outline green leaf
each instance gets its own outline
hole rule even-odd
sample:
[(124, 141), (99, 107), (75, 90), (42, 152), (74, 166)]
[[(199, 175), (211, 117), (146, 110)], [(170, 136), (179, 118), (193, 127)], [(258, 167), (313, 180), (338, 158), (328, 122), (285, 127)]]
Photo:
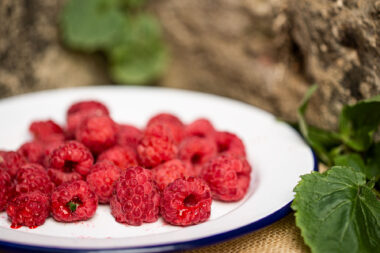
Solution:
[(61, 24), (64, 42), (72, 48), (90, 52), (111, 47), (119, 40), (125, 25), (125, 21), (124, 14), (118, 6), (116, 1), (100, 0), (71, 0), (65, 5), (62, 16)]
[(359, 154), (355, 153), (349, 153), (351, 154), (346, 154), (335, 157), (334, 162), (335, 165), (342, 166), (351, 167), (355, 169), (356, 171), (361, 172), (365, 174), (367, 169), (365, 164), (362, 158)]
[(380, 247), (380, 204), (371, 188), (366, 185), (365, 175), (351, 168), (347, 167), (336, 166), (322, 174), (315, 172), (301, 177), (302, 179), (294, 189), (296, 193), (292, 207), (296, 212), (296, 224), (300, 229), (306, 244), (311, 248), (312, 252), (318, 253), (333, 252), (354, 252), (367, 253), (378, 252)]
[(341, 113), (339, 120), (339, 129), (344, 143), (353, 149), (357, 151), (364, 151), (368, 149), (372, 143), (373, 139), (373, 133), (377, 130), (380, 123), (380, 95), (379, 95), (369, 99), (361, 101), (354, 105), (348, 105), (344, 107)]
[(71, 212), (75, 212), (77, 208), (79, 205), (78, 203), (71, 201), (67, 203), (67, 205)]
[(122, 6), (126, 8), (130, 8), (134, 9), (135, 8), (139, 8), (143, 6), (146, 2), (146, 0), (119, 0)]
[(375, 178), (378, 180), (380, 176), (380, 143), (376, 143), (376, 144), (372, 146), (372, 147), (367, 154), (367, 171), (366, 176), (367, 174), (368, 178)]

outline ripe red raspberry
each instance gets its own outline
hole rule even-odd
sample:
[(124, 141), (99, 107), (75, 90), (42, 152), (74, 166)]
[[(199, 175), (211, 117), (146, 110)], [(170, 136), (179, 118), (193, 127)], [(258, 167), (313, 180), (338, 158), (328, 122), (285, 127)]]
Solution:
[(217, 148), (216, 144), (213, 139), (209, 138), (205, 138), (195, 136), (184, 139), (180, 145), (179, 150), (178, 157), (182, 160), (191, 163), (193, 170), (193, 176), (198, 176), (201, 171), (203, 165), (217, 154)]
[(53, 151), (50, 156), (50, 168), (57, 169), (67, 173), (76, 172), (83, 176), (85, 176), (89, 173), (94, 160), (92, 155), (90, 151), (82, 144), (76, 141), (68, 141), (63, 144)]
[(70, 182), (82, 179), (82, 176), (78, 173), (74, 171), (70, 172), (66, 172), (58, 169), (49, 168), (47, 172), (50, 179), (56, 186), (58, 186), (64, 183)]
[(227, 132), (216, 132), (215, 138), (217, 145), (218, 149), (218, 153), (225, 153), (232, 154), (238, 156), (244, 157), (246, 156), (245, 147), (242, 141), (239, 137), (234, 134)]
[(165, 125), (157, 123), (147, 128), (141, 141), (137, 148), (137, 152), (141, 163), (147, 168), (154, 167), (164, 162), (172, 159), (176, 156), (177, 152), (177, 147), (171, 135), (171, 131)]
[(0, 160), (0, 169), (5, 169), (13, 178), (16, 174), (18, 169), (23, 165), (27, 163), (27, 161), (20, 153), (12, 151), (7, 151), (9, 152), (5, 152), (2, 156), (2, 163)]
[(11, 221), (13, 227), (23, 226), (34, 227), (42, 225), (45, 221), (49, 214), (50, 209), (49, 208), (50, 205), (48, 196), (38, 191), (21, 194), (14, 198), (9, 204), (7, 208), (7, 212), (8, 216)]
[(206, 164), (202, 170), (201, 177), (207, 182), (211, 189), (214, 199), (216, 199), (228, 202), (237, 201), (243, 198), (247, 191), (249, 186), (250, 180), (250, 176), (251, 168), (249, 164), (245, 158), (240, 158), (232, 155), (225, 154), (216, 157)]
[(136, 149), (138, 144), (142, 138), (144, 136), (143, 135), (142, 131), (135, 127), (131, 125), (123, 124), (119, 125), (118, 124), (117, 139), (117, 144), (124, 146), (129, 146), (135, 149)]
[(4, 211), (6, 208), (8, 201), (12, 199), (14, 194), (14, 186), (11, 177), (8, 172), (3, 169), (0, 169), (0, 212)]
[(98, 115), (109, 115), (109, 111), (108, 109), (102, 102), (93, 100), (83, 100), (85, 101), (80, 101), (75, 103), (70, 106), (67, 112), (67, 115), (69, 115), (79, 112), (87, 111), (85, 112), (93, 111), (97, 111), (98, 113)]
[(59, 141), (63, 141), (65, 137), (64, 134), (63, 130), (58, 124), (51, 120), (46, 120), (48, 121), (35, 121), (30, 125), (29, 130), (33, 135), (35, 140), (41, 141), (44, 142)]
[(148, 128), (154, 124), (158, 123), (167, 125), (170, 129), (172, 132), (173, 137), (175, 142), (178, 143), (182, 140), (184, 128), (184, 125), (179, 118), (174, 115), (167, 113), (160, 113), (151, 118), (148, 122), (147, 125)]
[(115, 185), (113, 197), (111, 199), (110, 203), (112, 215), (114, 216), (116, 221), (122, 223), (126, 223), (130, 225), (140, 225), (144, 222), (151, 223), (149, 222), (154, 222), (158, 219), (159, 211), (160, 194), (152, 178), (151, 171), (150, 171), (141, 167), (132, 167), (122, 172), (122, 173)]
[(210, 217), (211, 209), (211, 204), (212, 202), (210, 188), (202, 179), (191, 177), (187, 179), (177, 179), (166, 187), (163, 191), (160, 206), (161, 214), (165, 221), (173, 225), (185, 226), (198, 224), (205, 221)]
[(138, 165), (137, 156), (135, 150), (128, 146), (115, 146), (109, 149), (108, 149), (99, 155), (97, 161), (102, 161), (106, 160), (111, 162), (115, 164), (117, 166), (122, 169), (125, 169), (129, 167), (136, 166)]
[(194, 121), (185, 127), (184, 134), (184, 138), (193, 136), (202, 137), (213, 137), (215, 133), (215, 130), (211, 122), (208, 120), (204, 118), (201, 118)]
[(52, 215), (55, 220), (63, 222), (70, 222), (86, 220), (90, 219), (95, 214), (98, 204), (98, 200), (96, 194), (90, 190), (89, 186), (86, 182), (81, 180), (70, 182), (62, 184), (55, 189), (52, 194), (51, 198), (51, 202)]
[(98, 197), (99, 203), (109, 203), (112, 196), (113, 191), (115, 182), (119, 179), (121, 171), (120, 168), (115, 165), (111, 162), (107, 161), (98, 161), (92, 168), (90, 174), (88, 174), (86, 180), (88, 183), (90, 188)]
[(41, 142), (37, 141), (30, 141), (32, 142), (27, 142), (22, 145), (17, 151), (17, 152), (21, 154), (31, 163), (42, 163), (44, 154), (44, 146)]
[(191, 169), (192, 171), (191, 165), (187, 163), (177, 159), (173, 159), (157, 166), (152, 169), (153, 178), (157, 185), (160, 190), (162, 190), (169, 184), (179, 178), (188, 177), (191, 175)]
[(76, 131), (76, 139), (82, 143), (91, 150), (94, 154), (98, 154), (109, 148), (115, 144), (116, 140), (116, 133), (117, 129), (116, 125), (113, 121), (109, 116), (103, 116), (95, 116), (88, 118), (84, 120)]
[(55, 141), (57, 142), (53, 142), (45, 143), (45, 145), (43, 147), (43, 154), (41, 160), (41, 165), (42, 165), (46, 168), (50, 167), (50, 159), (52, 152), (64, 144), (64, 142), (62, 141)]
[(16, 186), (15, 191), (16, 189), (16, 194), (20, 194), (35, 191), (39, 191), (49, 196), (50, 196), (53, 189), (54, 185), (51, 181), (45, 169), (40, 165), (31, 163), (21, 166), (17, 173), (15, 178)]

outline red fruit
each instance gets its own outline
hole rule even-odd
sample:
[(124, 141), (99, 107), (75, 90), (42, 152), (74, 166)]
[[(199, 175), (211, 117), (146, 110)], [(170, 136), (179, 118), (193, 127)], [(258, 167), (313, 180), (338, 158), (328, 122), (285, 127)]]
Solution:
[(43, 159), (44, 153), (44, 146), (41, 142), (37, 141), (30, 141), (32, 142), (27, 142), (22, 145), (17, 151), (18, 152), (24, 156), (30, 163), (41, 163)]
[(154, 167), (164, 162), (172, 159), (176, 156), (177, 152), (177, 147), (171, 135), (170, 129), (166, 126), (162, 124), (155, 124), (148, 128), (147, 128), (141, 141), (137, 148), (137, 152), (141, 163), (147, 168)]
[(7, 151), (9, 152), (5, 152), (2, 156), (2, 159), (0, 159), (0, 169), (4, 169), (13, 177), (15, 176), (19, 168), (23, 165), (27, 163), (27, 161), (20, 153), (11, 151)]
[(51, 198), (51, 202), (52, 215), (55, 220), (62, 222), (70, 222), (86, 220), (90, 219), (95, 213), (97, 208), (98, 202), (97, 196), (94, 192), (90, 190), (89, 186), (86, 182), (81, 180), (65, 183), (57, 187), (53, 192)]
[(79, 112), (83, 112), (83, 111), (87, 112), (92, 111), (97, 111), (98, 113), (98, 115), (109, 115), (109, 111), (107, 107), (102, 103), (98, 101), (92, 100), (83, 100), (85, 101), (80, 101), (75, 103), (70, 106), (67, 112), (67, 115), (70, 115)]
[(118, 181), (116, 182), (113, 196), (110, 201), (111, 211), (117, 222), (124, 223), (131, 225), (140, 225), (144, 222), (151, 223), (149, 222), (154, 222), (158, 219), (160, 196), (159, 192), (152, 178), (151, 172), (141, 167), (132, 167), (122, 172), (122, 173)]
[(25, 226), (34, 227), (42, 225), (45, 221), (49, 214), (49, 198), (44, 194), (38, 191), (33, 192), (23, 193), (13, 199), (9, 204), (7, 208), (7, 212), (8, 216), (11, 221), (13, 227), (21, 226)]
[(14, 189), (11, 177), (8, 172), (3, 169), (0, 169), (0, 212), (5, 210), (8, 202), (11, 198), (12, 199), (14, 193)]
[(184, 139), (180, 145), (179, 150), (178, 157), (182, 160), (188, 162), (192, 165), (193, 169), (193, 175), (198, 176), (201, 170), (203, 165), (217, 154), (217, 148), (216, 144), (213, 139), (209, 138), (205, 138), (195, 136)]
[(152, 169), (153, 178), (157, 185), (160, 190), (162, 190), (169, 184), (179, 178), (188, 177), (191, 175), (191, 165), (177, 159), (173, 159), (157, 166)]
[(250, 176), (251, 168), (249, 164), (245, 158), (241, 158), (226, 154), (216, 157), (205, 165), (202, 171), (201, 176), (208, 184), (210, 186), (214, 199), (216, 199), (229, 202), (233, 201), (237, 201), (243, 198), (247, 191), (249, 186), (250, 180)]
[(98, 161), (102, 161), (106, 160), (112, 162), (117, 166), (122, 169), (125, 169), (129, 167), (136, 166), (138, 165), (137, 156), (135, 150), (128, 146), (115, 146), (100, 154), (97, 160)]
[(204, 118), (201, 118), (194, 121), (190, 124), (186, 126), (184, 132), (184, 138), (193, 136), (202, 137), (213, 137), (215, 133), (215, 130), (211, 122), (208, 120)]
[(46, 143), (43, 148), (43, 154), (41, 160), (41, 164), (46, 168), (48, 168), (50, 165), (50, 159), (52, 152), (65, 143), (62, 141), (57, 141), (55, 142)]
[(136, 149), (139, 143), (143, 136), (143, 135), (142, 131), (135, 127), (131, 125), (123, 124), (119, 125), (118, 124), (117, 139), (117, 144), (124, 146), (129, 146), (135, 149)]
[(49, 196), (50, 196), (53, 189), (54, 185), (51, 181), (45, 169), (41, 165), (37, 164), (29, 163), (31, 164), (26, 164), (21, 167), (18, 171), (15, 178), (16, 186), (15, 191), (16, 189), (16, 194), (29, 193), (27, 192), (39, 191)]
[(246, 157), (245, 147), (242, 141), (239, 137), (234, 134), (227, 132), (216, 132), (215, 138), (217, 145), (218, 149), (218, 153), (226, 153), (238, 156)]
[(191, 177), (187, 179), (177, 179), (166, 187), (163, 191), (160, 206), (161, 214), (165, 221), (173, 225), (185, 226), (198, 224), (204, 222), (210, 217), (211, 209), (211, 204), (212, 202), (210, 188), (202, 179)]
[(116, 143), (116, 132), (117, 130), (116, 125), (110, 117), (104, 115), (102, 116), (95, 116), (88, 118), (84, 120), (76, 131), (76, 139), (90, 149), (94, 154), (98, 154), (111, 147)]
[(29, 130), (33, 135), (35, 140), (42, 141), (42, 142), (63, 141), (65, 138), (64, 133), (62, 128), (52, 120), (48, 120), (46, 121), (35, 121), (30, 125)]
[(50, 179), (56, 186), (58, 186), (64, 183), (70, 182), (82, 179), (82, 176), (78, 173), (73, 171), (71, 172), (67, 172), (57, 169), (49, 168), (47, 172)]
[(112, 196), (113, 191), (115, 182), (119, 179), (121, 171), (119, 167), (108, 161), (98, 161), (92, 168), (90, 174), (89, 173), (86, 180), (88, 183), (90, 188), (98, 197), (99, 203), (109, 203)]
[(168, 127), (169, 127), (172, 132), (173, 137), (175, 142), (178, 143), (182, 140), (184, 128), (184, 124), (181, 122), (179, 118), (174, 115), (167, 113), (160, 113), (151, 118), (148, 122), (147, 125), (148, 128), (154, 124), (158, 123), (163, 124), (164, 124)]
[(92, 155), (90, 151), (82, 144), (76, 141), (68, 141), (63, 144), (56, 149), (51, 153), (49, 162), (50, 168), (57, 169), (66, 173), (76, 172), (83, 176), (85, 176), (89, 173), (94, 160)]

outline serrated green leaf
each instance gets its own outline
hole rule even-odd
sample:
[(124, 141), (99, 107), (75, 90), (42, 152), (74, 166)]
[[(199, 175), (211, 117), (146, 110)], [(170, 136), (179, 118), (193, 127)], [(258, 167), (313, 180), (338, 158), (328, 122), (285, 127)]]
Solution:
[(372, 190), (366, 184), (365, 175), (348, 167), (335, 166), (323, 174), (316, 172), (301, 177), (302, 179), (294, 189), (296, 193), (292, 206), (295, 211), (296, 223), (300, 229), (305, 242), (311, 249), (313, 253), (338, 252), (355, 252), (366, 253), (379, 252), (380, 244), (380, 202)]
[(359, 102), (354, 105), (348, 105), (344, 107), (341, 113), (339, 120), (339, 128), (342, 138), (346, 145), (357, 151), (363, 151), (367, 150), (370, 146), (373, 140), (373, 133), (377, 130), (380, 123), (380, 94), (370, 99), (364, 100)]
[(90, 52), (111, 47), (119, 40), (125, 25), (125, 20), (124, 15), (117, 5), (116, 1), (100, 0), (70, 0), (65, 6), (62, 15), (61, 23), (63, 39), (66, 44), (72, 48)]

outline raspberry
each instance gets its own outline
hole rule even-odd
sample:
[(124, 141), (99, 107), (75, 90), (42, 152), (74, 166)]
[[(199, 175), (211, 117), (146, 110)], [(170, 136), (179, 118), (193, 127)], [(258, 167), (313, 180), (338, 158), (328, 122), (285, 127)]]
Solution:
[(142, 138), (143, 134), (139, 129), (131, 125), (123, 124), (119, 125), (118, 124), (117, 139), (117, 144), (124, 146), (129, 146), (135, 149), (136, 149), (138, 144)]
[(45, 143), (45, 144), (43, 148), (43, 154), (41, 160), (41, 164), (46, 168), (48, 168), (50, 165), (50, 159), (52, 152), (65, 143), (62, 141), (55, 141), (57, 142), (53, 142)]
[(13, 197), (14, 189), (11, 177), (8, 172), (3, 169), (0, 169), (0, 212), (5, 210), (8, 202)]
[(42, 225), (45, 221), (49, 214), (49, 198), (44, 194), (38, 191), (21, 194), (13, 199), (9, 204), (7, 208), (7, 212), (8, 216), (12, 223), (12, 227), (25, 226), (34, 227)]
[(108, 161), (98, 161), (92, 168), (90, 173), (87, 177), (86, 181), (88, 182), (90, 188), (98, 197), (99, 203), (109, 203), (110, 199), (111, 199), (115, 182), (119, 179), (120, 175), (120, 168)]
[(245, 158), (239, 158), (231, 155), (225, 154), (216, 157), (205, 165), (202, 171), (201, 176), (208, 184), (210, 186), (214, 199), (216, 199), (228, 202), (237, 201), (243, 198), (246, 193), (249, 186), (250, 180), (250, 176), (251, 168), (249, 164)]
[(114, 164), (122, 169), (125, 169), (129, 167), (136, 166), (138, 165), (136, 152), (131, 147), (125, 146), (115, 146), (100, 154), (97, 160), (98, 161), (100, 161), (107, 160), (114, 163)]
[(50, 156), (50, 168), (57, 169), (67, 173), (76, 172), (85, 177), (90, 171), (91, 167), (93, 164), (93, 157), (89, 150), (85, 146), (80, 143), (76, 141), (68, 141), (63, 144), (53, 151)]
[(57, 169), (50, 168), (47, 172), (50, 179), (56, 186), (58, 186), (64, 183), (69, 182), (70, 182), (82, 179), (82, 177), (79, 173), (72, 171), (74, 172), (67, 172)]
[(198, 176), (201, 170), (203, 165), (217, 154), (217, 149), (216, 144), (213, 139), (194, 136), (183, 140), (179, 148), (179, 152), (178, 157), (182, 160), (190, 163), (193, 167), (193, 175)]
[(30, 141), (32, 142), (27, 142), (22, 145), (17, 151), (17, 152), (21, 154), (31, 163), (41, 163), (43, 159), (44, 153), (44, 146), (41, 142), (37, 141)]
[(16, 174), (18, 169), (23, 165), (27, 163), (27, 161), (20, 153), (12, 151), (7, 151), (9, 152), (5, 152), (2, 156), (2, 162), (0, 162), (0, 169), (2, 168), (6, 170), (10, 175), (10, 176), (14, 177)]
[(116, 141), (116, 132), (117, 130), (116, 125), (110, 117), (106, 116), (94, 116), (88, 118), (84, 120), (76, 131), (76, 139), (82, 143), (91, 150), (94, 154), (98, 154), (114, 145)]
[(174, 225), (185, 226), (197, 224), (205, 221), (210, 217), (211, 209), (211, 204), (212, 202), (210, 188), (202, 179), (191, 177), (187, 179), (177, 179), (166, 187), (163, 192), (160, 204), (161, 215), (165, 220), (167, 222)]
[(154, 124), (159, 123), (167, 125), (171, 130), (175, 142), (178, 143), (182, 140), (183, 135), (184, 127), (183, 123), (181, 122), (179, 118), (171, 114), (167, 113), (160, 113), (162, 114), (158, 114), (153, 117), (148, 121), (147, 126), (148, 128)]
[(152, 169), (153, 178), (160, 190), (163, 190), (165, 187), (176, 179), (190, 176), (191, 170), (191, 165), (181, 161), (177, 159), (173, 159), (157, 166)]
[(52, 120), (49, 120), (45, 121), (35, 121), (30, 125), (29, 130), (33, 135), (35, 140), (41, 141), (44, 142), (59, 141), (63, 141), (65, 137), (64, 134), (63, 129), (57, 124), (53, 121)]
[(204, 118), (201, 118), (194, 121), (190, 124), (185, 127), (184, 133), (184, 137), (198, 136), (199, 137), (213, 137), (215, 133), (215, 130), (213, 126), (210, 121)]
[(89, 186), (86, 182), (81, 180), (70, 182), (62, 184), (56, 188), (53, 192), (51, 197), (51, 201), (52, 215), (55, 220), (63, 222), (70, 222), (86, 220), (90, 219), (95, 213), (98, 205), (98, 200), (96, 194), (90, 190)]
[(232, 154), (238, 156), (245, 157), (246, 155), (244, 144), (240, 138), (234, 134), (227, 132), (217, 132), (215, 137), (219, 153), (225, 153)]
[(160, 194), (152, 178), (151, 170), (150, 171), (141, 167), (132, 167), (122, 172), (122, 173), (118, 181), (116, 182), (113, 196), (110, 201), (111, 211), (117, 222), (124, 223), (131, 225), (140, 225), (144, 222), (150, 223), (158, 220), (159, 210)]
[(164, 162), (172, 159), (176, 156), (177, 152), (177, 147), (171, 135), (171, 132), (168, 127), (162, 124), (155, 124), (148, 128), (147, 128), (141, 141), (137, 148), (137, 152), (141, 163), (146, 167), (154, 167)]
[(54, 185), (51, 181), (45, 169), (41, 165), (37, 164), (29, 163), (31, 164), (26, 164), (21, 167), (18, 171), (15, 178), (16, 184), (16, 194), (20, 194), (35, 191), (39, 191), (49, 196), (50, 196), (53, 189)]

